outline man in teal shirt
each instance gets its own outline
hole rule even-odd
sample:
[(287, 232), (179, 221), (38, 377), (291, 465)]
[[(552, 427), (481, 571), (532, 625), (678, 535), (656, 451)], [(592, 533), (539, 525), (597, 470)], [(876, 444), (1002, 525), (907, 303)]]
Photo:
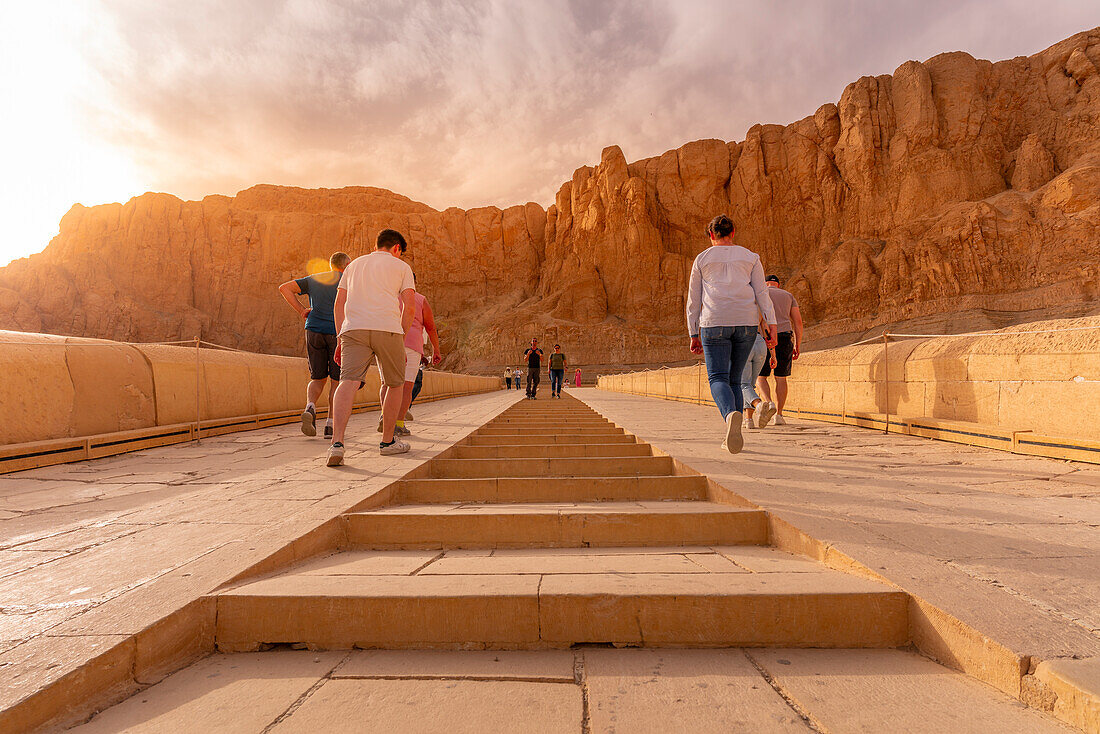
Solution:
[[(334, 359), (337, 342), (337, 326), (334, 322), (333, 306), (343, 271), (351, 261), (350, 257), (341, 251), (330, 256), (330, 271), (287, 281), (279, 286), (279, 292), (304, 321), (306, 353), (310, 372), (310, 381), (307, 388), (307, 405), (301, 416), (302, 430), (306, 436), (316, 436), (316, 402), (323, 392), (326, 382), (329, 381), (329, 405), (331, 409), (333, 394), (340, 378), (340, 368)], [(332, 438), (331, 410), (324, 429), (324, 438)], [(300, 294), (308, 297), (309, 307), (304, 306), (299, 299)]]

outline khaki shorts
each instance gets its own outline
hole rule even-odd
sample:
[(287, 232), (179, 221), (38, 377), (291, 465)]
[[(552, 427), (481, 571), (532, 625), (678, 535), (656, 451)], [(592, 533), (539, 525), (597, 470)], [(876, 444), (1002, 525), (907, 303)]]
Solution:
[(404, 385), (405, 361), (404, 335), (391, 332), (357, 329), (346, 331), (340, 335), (341, 351), (341, 380), (364, 381), (369, 367), (377, 355), (382, 380), (387, 386), (396, 387)]

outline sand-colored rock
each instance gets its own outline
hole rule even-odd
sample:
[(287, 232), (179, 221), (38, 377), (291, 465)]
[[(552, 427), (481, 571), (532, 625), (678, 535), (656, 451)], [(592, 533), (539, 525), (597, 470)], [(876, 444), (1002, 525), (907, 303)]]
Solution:
[(121, 204), (72, 208), (46, 251), (0, 269), (0, 328), (144, 341), (195, 336), (247, 350), (294, 354), (302, 352), (300, 325), (274, 292), (277, 284), (338, 249), (362, 255), (382, 227), (396, 227), (412, 237), (411, 262), (442, 324), (448, 368), (514, 363), (531, 334), (564, 344), (574, 364), (654, 363), (687, 358), (682, 317), (686, 280), (693, 258), (704, 247), (703, 224), (717, 212), (728, 211), (739, 227), (738, 241), (760, 253), (768, 270), (780, 274), (801, 304), (812, 344), (835, 346), (882, 324), (955, 332), (1037, 319), (1096, 314), (1100, 259), (1100, 28), (1075, 35), (1037, 54), (993, 63), (956, 52), (902, 64), (893, 74), (862, 78), (847, 86), (839, 101), (789, 125), (755, 125), (740, 142), (702, 140), (632, 163), (617, 146), (605, 148), (597, 165), (578, 168), (545, 212), (539, 204), (440, 211), (384, 190), (366, 187), (308, 190), (262, 185), (238, 193), (190, 202), (151, 192)]

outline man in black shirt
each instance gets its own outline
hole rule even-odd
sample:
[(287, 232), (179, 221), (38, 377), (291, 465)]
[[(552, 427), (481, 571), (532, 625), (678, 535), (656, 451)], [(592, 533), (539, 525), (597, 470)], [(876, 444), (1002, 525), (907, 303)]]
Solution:
[(530, 347), (525, 351), (523, 356), (527, 360), (528, 366), (528, 371), (526, 387), (526, 395), (527, 399), (537, 399), (536, 396), (540, 378), (540, 369), (543, 352), (538, 346), (538, 339), (532, 339)]

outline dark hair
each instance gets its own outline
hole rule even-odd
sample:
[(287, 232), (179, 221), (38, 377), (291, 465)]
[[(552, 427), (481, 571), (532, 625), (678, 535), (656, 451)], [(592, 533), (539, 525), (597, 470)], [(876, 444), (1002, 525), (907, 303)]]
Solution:
[(350, 263), (351, 259), (349, 255), (343, 252), (337, 252), (332, 254), (329, 260), (330, 267), (337, 270), (344, 268)]
[(379, 234), (376, 241), (376, 248), (381, 249), (391, 249), (398, 246), (402, 254), (407, 250), (407, 243), (404, 237), (398, 231), (391, 229), (383, 229)]
[(560, 344), (555, 344), (554, 347), (556, 348), (560, 348)]
[(725, 214), (720, 214), (710, 221), (707, 225), (706, 232), (708, 236), (712, 235), (719, 238), (729, 236), (734, 230), (734, 225), (732, 220)]

